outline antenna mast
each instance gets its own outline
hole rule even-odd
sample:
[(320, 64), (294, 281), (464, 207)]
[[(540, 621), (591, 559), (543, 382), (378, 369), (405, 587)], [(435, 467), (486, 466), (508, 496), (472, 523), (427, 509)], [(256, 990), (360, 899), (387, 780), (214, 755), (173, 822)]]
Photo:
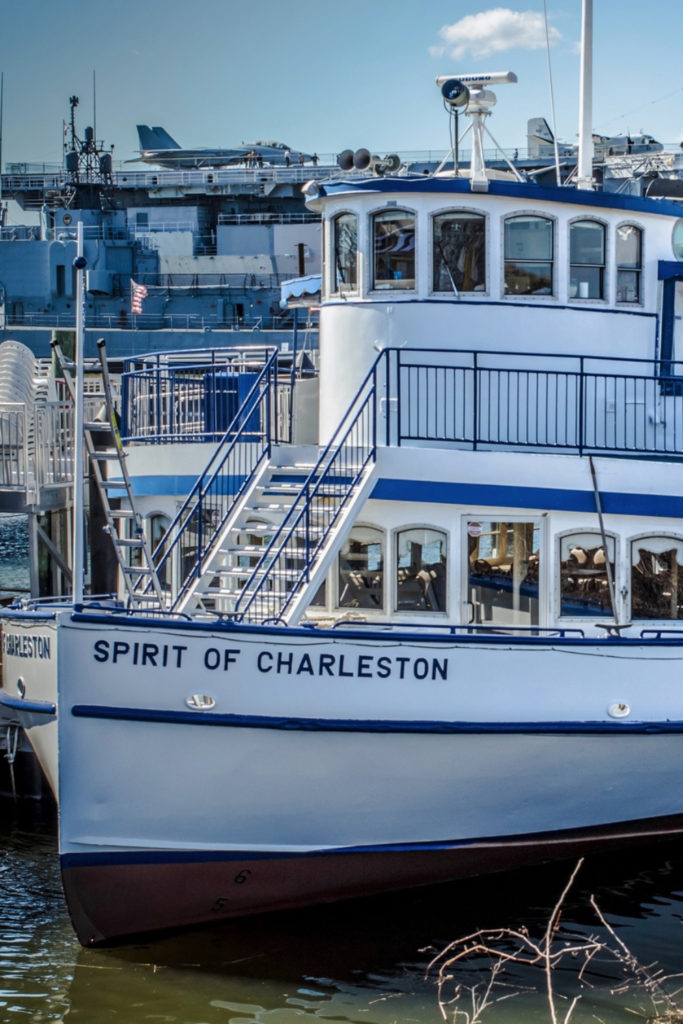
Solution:
[(579, 148), (576, 185), (578, 189), (593, 190), (594, 186), (593, 171), (593, 155), (594, 151), (592, 125), (593, 59), (593, 0), (582, 0), (582, 34), (581, 57), (580, 106), (579, 137)]

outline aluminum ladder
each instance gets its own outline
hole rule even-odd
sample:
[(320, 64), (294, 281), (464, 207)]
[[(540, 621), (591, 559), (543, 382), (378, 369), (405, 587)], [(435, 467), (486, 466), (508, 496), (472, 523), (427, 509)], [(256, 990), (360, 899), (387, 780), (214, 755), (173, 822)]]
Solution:
[[(85, 445), (107, 522), (105, 530), (111, 538), (129, 606), (165, 609), (165, 598), (145, 535), (142, 517), (136, 508), (134, 496), (113, 402), (110, 378), (106, 358), (106, 342), (102, 338), (97, 342), (108, 421), (84, 420)], [(71, 397), (75, 401), (75, 386), (59, 344), (53, 341), (52, 346), (57, 356)], [(108, 495), (111, 490), (120, 492), (120, 496), (128, 501), (129, 509), (113, 509)], [(104, 431), (110, 432), (114, 444), (98, 448), (93, 435)], [(117, 464), (122, 479), (110, 480), (104, 466)], [(130, 520), (132, 537), (121, 536), (122, 524)], [(140, 565), (130, 565), (130, 554), (134, 551), (140, 552)]]

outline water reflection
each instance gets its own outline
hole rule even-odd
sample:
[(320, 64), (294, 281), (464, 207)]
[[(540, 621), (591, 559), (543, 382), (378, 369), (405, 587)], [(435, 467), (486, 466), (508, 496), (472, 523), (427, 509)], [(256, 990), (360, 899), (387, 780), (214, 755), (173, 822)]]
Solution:
[[(566, 863), (302, 911), (241, 920), (102, 950), (80, 950), (69, 923), (58, 880), (54, 814), (0, 804), (0, 1022), (16, 1021), (21, 1013), (34, 1021), (63, 1019), (66, 1015), (89, 1022), (173, 1021), (209, 1024), (306, 1024), (305, 1017), (366, 1024), (419, 1024), (439, 1021), (434, 981), (424, 979), (425, 947), (434, 947), (479, 928), (525, 926), (539, 935), (572, 867)], [(564, 924), (587, 933), (597, 928), (588, 900), (594, 892), (603, 911), (643, 962), (657, 961), (667, 970), (681, 969), (683, 846), (668, 844), (626, 854), (597, 856), (587, 861), (566, 904)], [(639, 1000), (586, 989), (572, 1021), (633, 1022)], [(549, 1020), (541, 976), (531, 979), (537, 990), (495, 1005), (483, 1021), (527, 1022)], [(558, 978), (558, 991), (569, 996), (576, 992), (576, 971), (569, 969)]]
[(0, 596), (19, 593), (24, 594), (30, 591), (29, 567), (28, 516), (21, 514), (0, 513)]

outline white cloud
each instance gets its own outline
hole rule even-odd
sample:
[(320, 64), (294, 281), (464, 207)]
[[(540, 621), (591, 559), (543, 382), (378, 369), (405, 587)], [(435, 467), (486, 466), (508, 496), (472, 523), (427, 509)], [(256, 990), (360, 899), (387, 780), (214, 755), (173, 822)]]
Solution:
[[(535, 50), (546, 46), (545, 22), (542, 13), (533, 11), (519, 12), (504, 8), (496, 8), (468, 16), (451, 25), (444, 25), (438, 33), (446, 44), (429, 48), (433, 56), (441, 56), (445, 53), (454, 59), (461, 59), (468, 50), (474, 59), (483, 58), (493, 54), (515, 49)], [(550, 25), (549, 30), (550, 45), (555, 45), (562, 37), (558, 30)]]

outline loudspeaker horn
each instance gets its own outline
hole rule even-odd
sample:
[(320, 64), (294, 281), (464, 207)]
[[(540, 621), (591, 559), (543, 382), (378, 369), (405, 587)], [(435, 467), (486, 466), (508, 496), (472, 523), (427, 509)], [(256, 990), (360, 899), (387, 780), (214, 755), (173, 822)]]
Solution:
[(340, 154), (338, 158), (338, 165), (342, 171), (348, 171), (352, 169), (354, 165), (354, 152), (348, 148)]

